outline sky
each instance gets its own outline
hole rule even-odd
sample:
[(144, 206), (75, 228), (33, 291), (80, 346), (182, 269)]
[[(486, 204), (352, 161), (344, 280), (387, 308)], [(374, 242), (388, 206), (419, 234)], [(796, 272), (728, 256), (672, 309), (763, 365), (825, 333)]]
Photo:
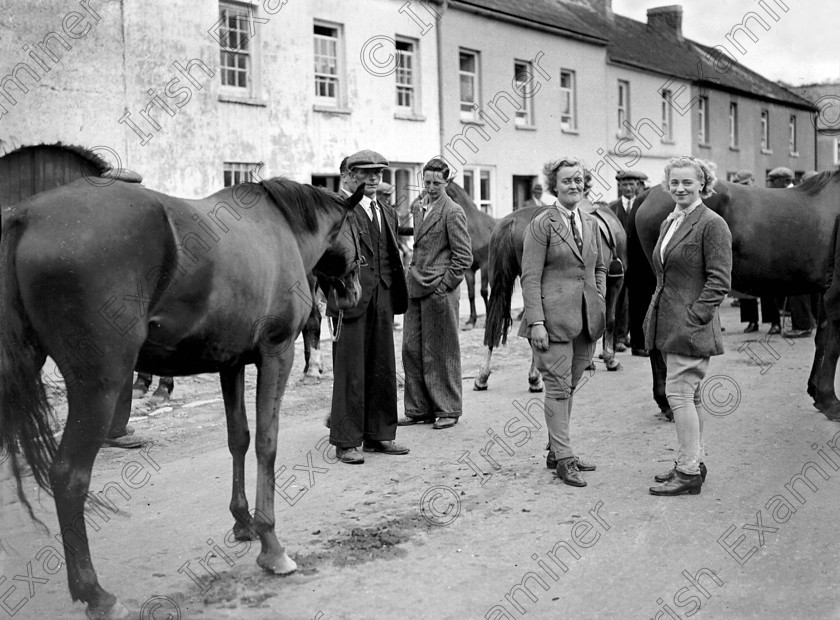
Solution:
[[(613, 12), (643, 22), (647, 21), (647, 9), (681, 3), (683, 8), (682, 32), (686, 37), (709, 46), (722, 45), (735, 60), (771, 80), (784, 81), (795, 86), (829, 80), (840, 81), (840, 0), (681, 0), (612, 0)], [(744, 54), (726, 38), (734, 26), (741, 23), (745, 15), (752, 11), (767, 22), (769, 30), (765, 30), (756, 20), (750, 19), (746, 24), (759, 41), (754, 42), (745, 34), (738, 35), (736, 39), (742, 46)], [(778, 22), (773, 18), (771, 11), (778, 17)]]

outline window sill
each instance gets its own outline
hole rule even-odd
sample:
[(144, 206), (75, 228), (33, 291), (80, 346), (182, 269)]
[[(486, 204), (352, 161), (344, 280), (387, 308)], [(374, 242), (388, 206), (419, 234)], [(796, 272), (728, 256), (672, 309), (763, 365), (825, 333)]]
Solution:
[(561, 132), (565, 134), (574, 135), (579, 135), (580, 133), (578, 129), (574, 128), (562, 128), (561, 126)]
[(228, 94), (221, 94), (217, 97), (220, 102), (231, 103), (260, 107), (267, 107), (268, 103), (266, 100), (245, 96), (240, 96)]
[(352, 114), (352, 109), (343, 107), (333, 107), (324, 105), (314, 104), (313, 107), (313, 111), (327, 114), (348, 115)]
[(773, 151), (769, 149), (762, 148), (761, 151), (762, 154), (767, 155), (772, 155), (773, 153)]
[(791, 152), (789, 153), (791, 157), (796, 157), (798, 158), (800, 156), (798, 152)]
[(710, 149), (712, 148), (712, 145), (708, 143), (698, 143), (698, 146), (699, 148)]
[(530, 124), (516, 124), (514, 125), (516, 130), (531, 131), (536, 131), (537, 129), (536, 125)]
[(394, 114), (394, 118), (400, 120), (404, 120), (418, 122), (423, 122), (428, 119), (423, 115), (408, 113), (398, 112)]
[(469, 119), (461, 117), (460, 121), (462, 124), (483, 126), (485, 123), (481, 120), (477, 118)]
[(740, 150), (741, 149), (737, 146), (734, 146), (730, 145), (729, 148), (730, 151), (739, 152)]
[(668, 140), (662, 139), (661, 142), (662, 144), (669, 145), (675, 145), (676, 143), (676, 141), (670, 139)]

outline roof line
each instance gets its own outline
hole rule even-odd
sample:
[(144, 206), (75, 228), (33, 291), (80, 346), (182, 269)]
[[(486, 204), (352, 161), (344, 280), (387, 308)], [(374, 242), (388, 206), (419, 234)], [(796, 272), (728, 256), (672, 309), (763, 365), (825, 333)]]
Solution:
[(518, 25), (525, 26), (530, 29), (559, 34), (565, 37), (600, 46), (605, 48), (609, 43), (608, 38), (593, 35), (589, 35), (558, 26), (548, 25), (538, 21), (525, 18), (506, 12), (486, 8), (467, 0), (449, 0), (450, 8), (457, 8), (484, 16), (497, 18)]

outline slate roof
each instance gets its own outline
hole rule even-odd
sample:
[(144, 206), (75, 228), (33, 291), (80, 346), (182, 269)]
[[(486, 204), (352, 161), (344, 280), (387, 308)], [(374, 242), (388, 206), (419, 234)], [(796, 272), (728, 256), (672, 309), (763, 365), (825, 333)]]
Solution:
[[(720, 58), (721, 51), (686, 38), (680, 39), (672, 32), (653, 28), (647, 24), (616, 14), (610, 21), (587, 5), (561, 0), (450, 0), (449, 5), (454, 8), (486, 15), (502, 20), (553, 32), (597, 45), (606, 45), (608, 58), (612, 63), (689, 81), (700, 85), (814, 111), (814, 105), (797, 94), (738, 63), (730, 54), (725, 58)], [(731, 48), (722, 42), (721, 46), (729, 52)]]

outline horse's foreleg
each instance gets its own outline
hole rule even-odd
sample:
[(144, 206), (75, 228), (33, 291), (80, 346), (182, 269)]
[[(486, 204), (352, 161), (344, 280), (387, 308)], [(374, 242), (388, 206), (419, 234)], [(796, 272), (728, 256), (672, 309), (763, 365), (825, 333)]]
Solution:
[[(100, 586), (91, 558), (85, 516), (85, 500), (88, 496), (93, 462), (110, 429), (118, 394), (130, 400), (132, 388), (132, 365), (125, 368), (121, 379), (114, 369), (119, 365), (115, 364), (110, 371), (101, 370), (101, 376), (81, 379), (68, 384), (68, 401), (69, 413), (60, 445), (50, 470), (50, 477), (65, 554), (69, 590), (73, 600), (80, 600), (87, 604), (88, 618), (114, 619), (129, 617), (128, 611), (118, 599)], [(74, 376), (65, 368), (60, 368), (65, 376)]]
[(257, 391), (256, 449), (257, 453), (257, 484), (256, 509), (254, 519), (254, 528), (260, 537), (262, 548), (257, 560), (259, 566), (276, 574), (287, 574), (296, 570), (297, 565), (287, 554), (277, 538), (275, 531), (274, 501), (275, 473), (274, 469), (277, 444), (279, 410), (293, 363), (294, 346), (287, 346), (280, 355), (263, 357), (258, 368)]
[(486, 347), (485, 355), (481, 363), (476, 377), (474, 381), (473, 391), (483, 391), (487, 389), (489, 376), (491, 373), (491, 366), (492, 348)]
[(609, 278), (606, 293), (606, 327), (602, 342), (603, 344), (603, 359), (608, 371), (616, 371), (621, 369), (621, 364), (615, 359), (615, 339), (616, 319), (619, 295), (622, 289), (623, 283), (623, 278)]
[(673, 420), (673, 414), (667, 400), (665, 387), (667, 372), (667, 367), (663, 357), (661, 351), (654, 349), (649, 352), (649, 356), (653, 381), (653, 396), (661, 411), (669, 420)]
[(544, 387), (542, 377), (536, 365), (536, 359), (532, 351), (531, 364), (528, 377), (529, 385), (529, 391), (535, 393), (543, 391)]
[(314, 385), (320, 383), (323, 370), (322, 365), (320, 346), (320, 337), (322, 316), (317, 304), (313, 304), (313, 307), (304, 328), (303, 333), (305, 364), (304, 373), (304, 383), (307, 385)]
[(237, 370), (228, 370), (220, 372), (220, 378), (227, 422), (228, 445), (232, 458), (232, 491), (229, 509), (235, 520), (233, 531), (236, 540), (256, 540), (256, 535), (252, 528), (252, 523), (244, 484), (245, 470), (244, 460), (250, 443), (250, 435), (247, 422), (244, 397), (244, 367)]
[(466, 331), (470, 330), (474, 327), (477, 320), (477, 314), (475, 304), (475, 272), (470, 268), (465, 273), (465, 280), (467, 285), (467, 289), (470, 308), (470, 314), (468, 320), (462, 329)]
[(834, 391), (834, 380), (838, 359), (840, 355), (840, 330), (825, 314), (825, 312), (820, 312), (818, 319), (815, 356), (810, 377), (808, 383), (808, 392), (814, 400), (814, 406), (831, 419), (840, 421), (840, 403)]

